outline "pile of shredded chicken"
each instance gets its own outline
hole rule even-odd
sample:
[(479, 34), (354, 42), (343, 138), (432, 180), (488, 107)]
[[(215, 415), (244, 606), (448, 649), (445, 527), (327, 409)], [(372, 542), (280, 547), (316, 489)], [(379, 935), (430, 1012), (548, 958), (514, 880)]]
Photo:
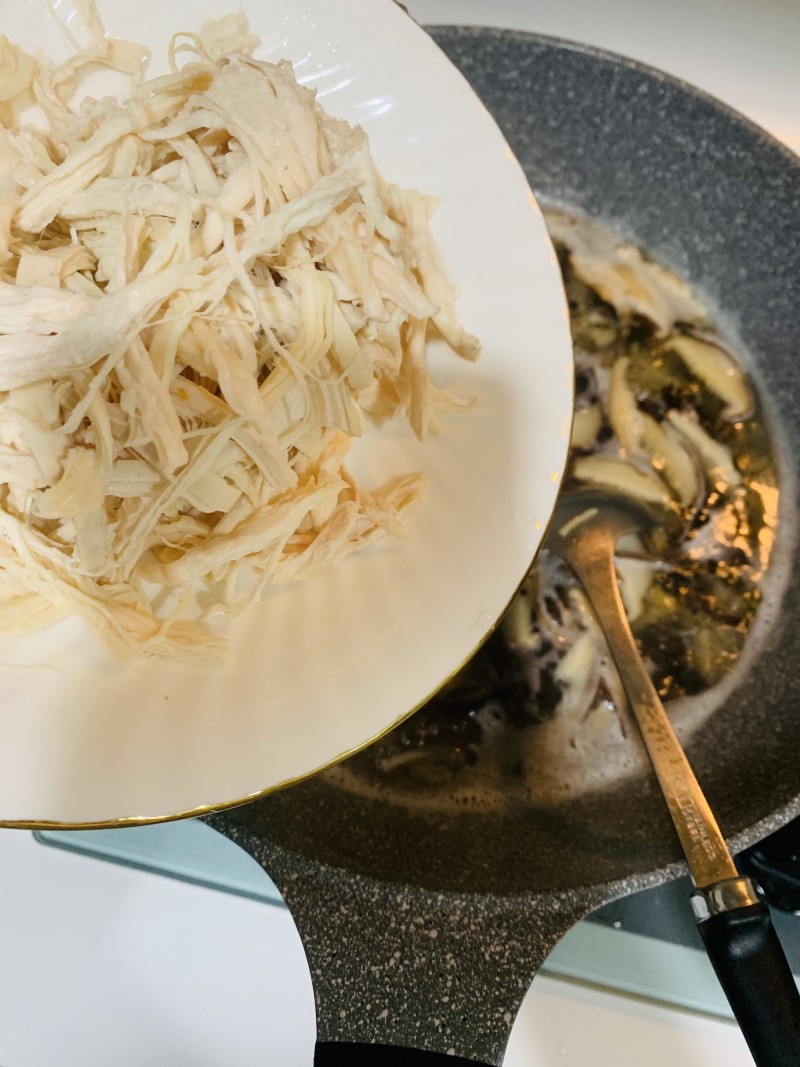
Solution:
[[(420, 437), (437, 428), (437, 413), (456, 403), (428, 380), (426, 341), (437, 335), (462, 357), (475, 358), (479, 344), (463, 331), (454, 313), (454, 293), (428, 229), (433, 200), (386, 183), (375, 168), (365, 132), (327, 115), (286, 63), (257, 62), (244, 18), (235, 15), (173, 39), (169, 48), (170, 74), (143, 82), (144, 49), (105, 37), (91, 6), (94, 45), (58, 66), (0, 39), (0, 628), (17, 634), (77, 614), (114, 653), (209, 658), (221, 654), (225, 641), (213, 618), (242, 610), (270, 584), (302, 579), (386, 532), (399, 532), (403, 513), (422, 495), (424, 479), (411, 473), (370, 491), (356, 484), (343, 465), (352, 439), (362, 435), (366, 423), (402, 414)], [(130, 99), (76, 100), (83, 75), (98, 64), (131, 75)]]

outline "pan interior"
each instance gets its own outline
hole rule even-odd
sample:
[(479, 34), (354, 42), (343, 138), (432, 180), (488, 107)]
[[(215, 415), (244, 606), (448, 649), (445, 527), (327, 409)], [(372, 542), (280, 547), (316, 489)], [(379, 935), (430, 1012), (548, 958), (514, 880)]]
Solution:
[[(523, 164), (539, 201), (602, 220), (688, 280), (746, 361), (763, 399), (777, 455), (781, 492), (777, 542), (754, 629), (730, 682), (712, 690), (692, 712), (702, 723), (691, 733), (687, 752), (726, 835), (746, 837), (757, 822), (793, 804), (800, 792), (800, 768), (793, 757), (800, 742), (800, 722), (790, 678), (800, 650), (796, 509), (800, 428), (795, 415), (800, 403), (800, 323), (796, 314), (796, 294), (800, 289), (800, 163), (762, 133), (714, 101), (673, 80), (611, 56), (522, 34), (444, 29), (434, 35), (492, 109)], [(606, 783), (562, 801), (510, 805), (502, 812), (418, 804), (411, 810), (390, 795), (367, 798), (343, 787), (341, 769), (267, 801), (260, 816), (265, 833), (279, 843), (328, 863), (384, 879), (443, 889), (515, 892), (560, 889), (631, 876), (665, 865), (679, 857), (673, 833), (651, 774), (642, 759), (637, 774), (611, 775)], [(495, 78), (499, 63), (518, 72), (513, 92)]]

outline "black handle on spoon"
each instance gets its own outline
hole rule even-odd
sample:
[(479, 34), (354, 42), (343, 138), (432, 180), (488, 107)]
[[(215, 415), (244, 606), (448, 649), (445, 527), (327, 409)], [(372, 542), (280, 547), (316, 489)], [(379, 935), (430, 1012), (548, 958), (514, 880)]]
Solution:
[(406, 1047), (371, 1044), (357, 1044), (342, 1042), (318, 1042), (315, 1049), (314, 1067), (489, 1067), (489, 1065), (455, 1056)]
[(757, 1067), (800, 1067), (800, 994), (765, 904), (755, 900), (755, 892), (749, 879), (739, 878), (695, 892), (692, 901), (700, 932), (710, 960), (743, 1034)]

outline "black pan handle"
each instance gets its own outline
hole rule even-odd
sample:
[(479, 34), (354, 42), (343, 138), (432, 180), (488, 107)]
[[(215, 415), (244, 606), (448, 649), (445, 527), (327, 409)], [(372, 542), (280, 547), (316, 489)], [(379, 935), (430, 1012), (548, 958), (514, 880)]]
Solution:
[(479, 1062), (459, 1057), (411, 1048), (376, 1044), (357, 1044), (342, 1042), (317, 1042), (315, 1050), (314, 1067), (489, 1067)]
[[(740, 1027), (757, 1067), (800, 1067), (800, 995), (785, 955), (772, 923), (768, 907), (761, 901), (736, 904), (735, 899), (728, 898), (727, 905), (723, 895), (716, 903), (706, 889), (695, 894), (693, 900), (699, 930), (711, 962)], [(753, 901), (755, 894), (749, 879), (730, 879), (730, 886), (735, 889), (737, 883), (752, 891), (745, 899)], [(725, 887), (726, 883), (719, 883), (713, 890)]]

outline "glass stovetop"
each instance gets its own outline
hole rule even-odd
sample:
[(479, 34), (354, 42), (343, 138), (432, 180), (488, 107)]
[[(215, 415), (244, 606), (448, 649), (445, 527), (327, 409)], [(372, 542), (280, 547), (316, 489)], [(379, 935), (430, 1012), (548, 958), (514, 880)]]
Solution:
[[(571, 930), (552, 952), (543, 969), (543, 973), (723, 1018), (732, 1016), (703, 949), (689, 907), (690, 882), (687, 877), (665, 886), (642, 892), (604, 907)], [(250, 856), (200, 821), (189, 821), (114, 830), (41, 832), (34, 835), (43, 846), (62, 848), (97, 858), (263, 902), (265, 906), (284, 907), (279, 891)], [(773, 910), (773, 919), (796, 977), (800, 975), (800, 918)]]

